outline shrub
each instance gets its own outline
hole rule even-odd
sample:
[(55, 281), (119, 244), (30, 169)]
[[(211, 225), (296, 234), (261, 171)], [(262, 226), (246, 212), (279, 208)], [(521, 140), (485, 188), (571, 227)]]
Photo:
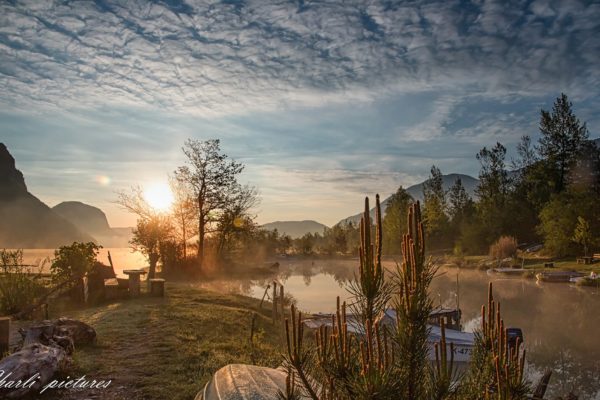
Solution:
[(490, 246), (490, 250), (489, 255), (496, 259), (502, 259), (515, 256), (517, 252), (517, 241), (514, 237), (508, 236), (501, 236), (495, 243)]
[(33, 303), (36, 298), (43, 293), (44, 287), (40, 279), (40, 274), (31, 274), (28, 268), (23, 265), (23, 250), (18, 250), (10, 251), (3, 248), (0, 252), (0, 313), (7, 315), (14, 314), (20, 311), (27, 306)]
[(82, 278), (87, 272), (90, 272), (96, 261), (96, 257), (101, 247), (92, 242), (85, 243), (75, 242), (71, 245), (67, 246), (61, 246), (59, 249), (55, 250), (53, 262), (51, 266), (51, 270), (53, 275), (53, 281), (60, 283), (78, 278)]

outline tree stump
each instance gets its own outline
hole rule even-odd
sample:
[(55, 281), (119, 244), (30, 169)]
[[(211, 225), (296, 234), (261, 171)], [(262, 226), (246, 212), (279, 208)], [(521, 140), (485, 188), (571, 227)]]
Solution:
[(19, 351), (1, 360), (0, 361), (0, 371), (5, 371), (6, 374), (11, 373), (6, 379), (8, 381), (21, 381), (24, 387), (6, 389), (6, 388), (1, 389), (0, 392), (5, 398), (18, 398), (26, 395), (30, 393), (39, 391), (42, 387), (51, 381), (55, 374), (66, 367), (70, 361), (70, 359), (65, 349), (57, 345), (47, 346), (40, 343), (34, 343), (24, 347)]
[(164, 297), (164, 290), (165, 280), (163, 279), (153, 278), (155, 279), (149, 279), (150, 285), (150, 292), (151, 296), (160, 297)]

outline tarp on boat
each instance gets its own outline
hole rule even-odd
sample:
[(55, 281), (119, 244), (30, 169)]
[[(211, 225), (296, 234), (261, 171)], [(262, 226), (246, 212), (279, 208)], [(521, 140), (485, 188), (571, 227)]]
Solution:
[(243, 364), (229, 364), (216, 372), (202, 391), (197, 394), (195, 400), (252, 400), (275, 399), (279, 398), (278, 392), (286, 393), (286, 380), (287, 374), (284, 370)]

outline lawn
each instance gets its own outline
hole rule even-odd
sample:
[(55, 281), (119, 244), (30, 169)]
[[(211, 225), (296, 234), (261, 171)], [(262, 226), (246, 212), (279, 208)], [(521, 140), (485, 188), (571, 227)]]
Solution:
[[(193, 399), (215, 371), (229, 363), (252, 363), (276, 368), (281, 362), (282, 337), (280, 325), (273, 326), (270, 316), (270, 309), (266, 305), (260, 310), (258, 300), (243, 296), (227, 295), (196, 288), (185, 284), (167, 284), (165, 299), (145, 297), (133, 300), (126, 300), (93, 308), (67, 313), (69, 317), (76, 318), (88, 323), (96, 329), (98, 336), (97, 344), (91, 347), (76, 349), (73, 366), (68, 372), (69, 376), (77, 378), (85, 374), (88, 379), (111, 379), (112, 383), (107, 390), (62, 391), (50, 397), (59, 399), (72, 399), (91, 398), (120, 400), (153, 399), (162, 400)], [(257, 313), (253, 345), (249, 344), (253, 313)]]

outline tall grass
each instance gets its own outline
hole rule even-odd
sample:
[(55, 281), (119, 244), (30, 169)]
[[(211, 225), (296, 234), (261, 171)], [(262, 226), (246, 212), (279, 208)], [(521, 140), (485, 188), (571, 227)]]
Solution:
[(514, 237), (508, 236), (501, 236), (495, 243), (491, 245), (489, 253), (492, 258), (497, 259), (503, 259), (513, 257), (517, 254), (517, 250), (518, 246), (517, 241)]
[(17, 313), (27, 306), (33, 303), (36, 298), (44, 292), (44, 286), (41, 282), (41, 277), (39, 273), (32, 273), (29, 267), (23, 265), (23, 250), (10, 250), (2, 249), (0, 252), (0, 312), (5, 315), (9, 315)]

